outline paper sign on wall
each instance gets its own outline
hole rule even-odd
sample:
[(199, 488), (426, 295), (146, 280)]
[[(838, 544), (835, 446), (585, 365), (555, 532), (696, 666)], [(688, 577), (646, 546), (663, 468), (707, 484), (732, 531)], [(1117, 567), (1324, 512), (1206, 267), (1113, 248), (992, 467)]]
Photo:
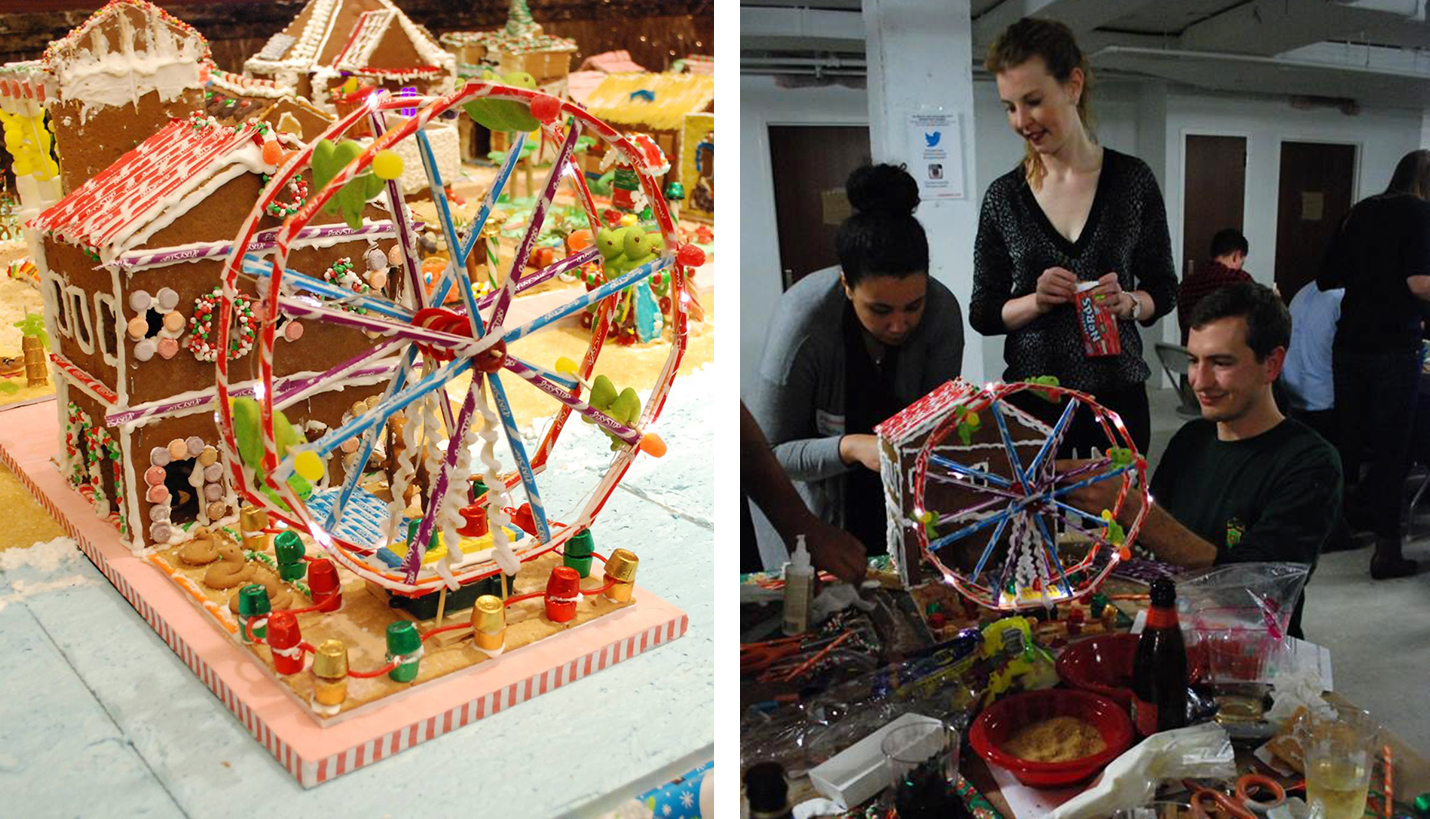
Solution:
[(953, 112), (912, 113), (909, 117), (909, 154), (912, 158), (908, 170), (919, 183), (921, 200), (940, 199), (964, 199), (963, 158), (962, 141), (958, 115)]

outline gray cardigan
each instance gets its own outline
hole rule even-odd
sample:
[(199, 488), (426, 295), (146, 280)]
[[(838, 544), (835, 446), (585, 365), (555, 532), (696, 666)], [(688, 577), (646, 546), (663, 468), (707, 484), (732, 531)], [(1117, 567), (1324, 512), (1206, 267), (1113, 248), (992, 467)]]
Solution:
[[(842, 325), (846, 302), (837, 267), (811, 273), (792, 286), (781, 298), (767, 336), (757, 379), (746, 387), (746, 406), (761, 426), (777, 458), (814, 514), (837, 527), (844, 524), (844, 476), (861, 465), (845, 465), (839, 455), (839, 442), (845, 431), (846, 361)], [(894, 383), (899, 403), (906, 406), (960, 373), (963, 347), (963, 324), (959, 304), (949, 288), (929, 277), (925, 312), (919, 325), (900, 349)]]

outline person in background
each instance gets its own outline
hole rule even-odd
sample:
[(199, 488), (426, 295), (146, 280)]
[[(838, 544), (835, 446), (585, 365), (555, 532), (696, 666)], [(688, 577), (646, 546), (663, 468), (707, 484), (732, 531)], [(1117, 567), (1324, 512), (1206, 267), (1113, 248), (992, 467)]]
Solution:
[(1323, 292), (1313, 280), (1303, 286), (1291, 299), (1289, 310), (1292, 320), (1292, 332), (1282, 376), (1293, 415), (1334, 445), (1338, 437), (1334, 407), (1335, 397), (1332, 366), (1333, 342), (1345, 292), (1344, 287)]
[[(1410, 445), (1421, 370), (1425, 303), (1430, 300), (1430, 149), (1408, 152), (1397, 165), (1386, 191), (1357, 203), (1344, 220), (1325, 253), (1317, 282), (1321, 290), (1345, 289), (1332, 349), (1334, 404), (1338, 422), (1337, 440), (1348, 487), (1345, 503), (1347, 520), (1354, 529), (1373, 530), (1377, 539), (1369, 570), (1373, 579), (1404, 577), (1416, 573), (1418, 564), (1402, 556), (1404, 487), (1410, 466)], [(1374, 452), (1365, 476), (1361, 476), (1362, 453)]]
[[(1306, 425), (1282, 415), (1272, 395), (1272, 385), (1281, 371), (1292, 330), (1290, 315), (1278, 296), (1262, 284), (1242, 283), (1224, 287), (1202, 300), (1191, 320), (1189, 377), (1203, 416), (1188, 422), (1172, 437), (1149, 484), (1152, 501), (1137, 541), (1162, 561), (1191, 568), (1242, 562), (1295, 562), (1314, 566), (1339, 514), (1342, 488), (1340, 465), (1335, 449)], [(1106, 479), (1069, 493), (1069, 503), (1095, 514), (1115, 506), (1120, 482)], [(1121, 523), (1129, 526), (1140, 510), (1140, 495), (1132, 493), (1133, 502), (1123, 505)], [(1300, 638), (1304, 591), (1290, 619), (1289, 634)]]
[(855, 582), (863, 578), (867, 568), (865, 547), (849, 534), (822, 521), (810, 512), (776, 459), (761, 429), (741, 401), (741, 488), (742, 494), (741, 573), (757, 572), (765, 569), (758, 550), (749, 504), (753, 503), (764, 512), (791, 552), (797, 536), (804, 534), (813, 567), (831, 573), (848, 582)]
[[(1174, 307), (1177, 285), (1163, 200), (1151, 169), (1142, 160), (1099, 145), (1089, 130), (1090, 70), (1067, 25), (1025, 17), (1004, 31), (990, 49), (984, 66), (993, 73), (1012, 130), (1025, 142), (1026, 155), (1018, 167), (991, 182), (983, 200), (974, 252), (974, 281), (968, 318), (973, 329), (986, 336), (1006, 334), (1004, 379), (1011, 381), (1054, 375), (1062, 385), (1092, 394), (1104, 406), (1119, 414), (1140, 450), (1150, 444), (1150, 415), (1145, 383), (1152, 372), (1144, 359), (1137, 324), (1149, 326)], [(1091, 288), (1115, 317), (1120, 353), (1092, 358), (1085, 352), (1075, 300), (1080, 287)], [(1063, 439), (1063, 454), (1107, 445), (1105, 435), (1089, 416), (1080, 415)], [(1026, 409), (1047, 415), (1050, 404), (1032, 400)]]
[(817, 518), (849, 532), (875, 554), (887, 551), (884, 498), (874, 426), (960, 373), (963, 350), (962, 314), (952, 291), (928, 275), (928, 241), (922, 226), (912, 215), (919, 202), (918, 185), (903, 167), (884, 164), (855, 169), (845, 185), (854, 213), (841, 224), (835, 241), (840, 267), (813, 272), (800, 280), (782, 296), (767, 336), (758, 375), (745, 396), (751, 413), (768, 437), (778, 461)]
[(1190, 327), (1190, 318), (1201, 299), (1218, 289), (1232, 284), (1253, 281), (1252, 277), (1242, 268), (1249, 252), (1249, 244), (1245, 236), (1235, 229), (1226, 228), (1215, 233), (1210, 246), (1210, 261), (1192, 272), (1181, 283), (1177, 298), (1177, 308), (1182, 340), (1185, 345)]

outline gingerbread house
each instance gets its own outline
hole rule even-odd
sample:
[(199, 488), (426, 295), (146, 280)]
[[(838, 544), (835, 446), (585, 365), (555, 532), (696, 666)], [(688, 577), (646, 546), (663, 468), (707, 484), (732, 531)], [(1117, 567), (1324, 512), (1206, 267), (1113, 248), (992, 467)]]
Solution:
[(314, 140), (335, 122), (335, 117), (294, 94), (292, 89), (267, 79), (248, 77), (224, 71), (215, 67), (210, 72), (210, 81), (205, 95), (207, 112), (221, 123), (232, 125), (251, 119), (258, 119), (267, 122), (282, 131), (299, 137), (306, 142)]
[[(979, 520), (979, 503), (988, 498), (961, 482), (927, 479), (924, 485), (924, 508), (915, 508), (913, 480), (917, 458), (933, 433), (979, 394), (978, 386), (960, 379), (947, 382), (876, 426), (887, 523), (887, 548), (905, 586), (915, 586), (933, 578), (923, 558), (916, 528), (923, 526), (918, 516), (930, 509), (949, 521), (940, 532), (946, 534), (957, 526)], [(986, 474), (1014, 474), (998, 425), (976, 423), (943, 438), (932, 453)], [(1008, 430), (1021, 463), (1030, 463), (1051, 431), (1046, 424), (1013, 406), (1004, 405)], [(990, 533), (982, 532), (955, 543), (958, 554), (940, 553), (943, 562), (968, 569), (986, 544)]]
[(246, 74), (271, 80), (326, 109), (331, 103), (334, 92), (350, 77), (395, 92), (408, 86), (423, 94), (449, 92), (454, 86), (456, 58), (442, 48), (424, 28), (416, 24), (389, 0), (310, 0), (287, 27), (272, 36), (259, 52), (244, 63)]
[[(650, 134), (671, 162), (673, 168), (680, 168), (682, 152), (682, 133), (685, 115), (691, 113), (714, 113), (715, 82), (713, 76), (685, 73), (629, 73), (608, 75), (587, 97), (585, 105), (593, 115), (624, 132), (640, 132)], [(663, 187), (669, 180), (663, 178), (659, 181)]]
[(145, 0), (112, 0), (66, 36), (50, 44), (37, 67), (44, 77), (34, 79), (47, 88), (45, 98), (59, 158), (62, 191), (69, 194), (173, 119), (202, 109), (209, 49), (207, 42), (196, 30)]
[(439, 41), (457, 57), (459, 74), (463, 76), (479, 76), (483, 70), (492, 70), (501, 77), (513, 72), (527, 72), (534, 78), (539, 88), (546, 93), (564, 97), (572, 59), (579, 48), (574, 40), (544, 33), (542, 26), (534, 21), (525, 0), (510, 0), (507, 24), (501, 29), (477, 32), (464, 31), (444, 33)]
[[(277, 138), (290, 149), (298, 142), (257, 121), (228, 127), (205, 115), (195, 114), (169, 124), (33, 220), (31, 227), (43, 236), (40, 262), (47, 328), (51, 336), (65, 475), (119, 528), (125, 541), (135, 548), (181, 541), (190, 525), (229, 521), (239, 510), (220, 460), (213, 404), (216, 355), (226, 354), (240, 394), (252, 394), (257, 368), (254, 280), (244, 279), (230, 349), (214, 351), (219, 279), (232, 243), (275, 167), (264, 159), (264, 140)], [(274, 374), (291, 378), (326, 370), (370, 346), (363, 334), (333, 325), (289, 323), (282, 327)], [(370, 241), (396, 234), (383, 212), (369, 204), (361, 232), (333, 223), (300, 234), (289, 266), (320, 275), (342, 257), (369, 258)], [(355, 402), (378, 391), (375, 381), (356, 380), (303, 399), (284, 411), (297, 426), (314, 435), (340, 422)], [(283, 211), (263, 217), (254, 247), (271, 247)], [(339, 458), (332, 471), (336, 481), (345, 467)]]

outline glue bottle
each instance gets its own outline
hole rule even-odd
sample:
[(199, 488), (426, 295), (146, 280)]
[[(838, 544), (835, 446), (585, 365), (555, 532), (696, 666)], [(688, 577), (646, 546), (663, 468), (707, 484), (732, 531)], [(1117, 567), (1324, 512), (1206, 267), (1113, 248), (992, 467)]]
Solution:
[(783, 630), (786, 635), (796, 635), (806, 632), (809, 626), (809, 614), (812, 606), (814, 573), (805, 544), (805, 536), (801, 534), (797, 536), (795, 551), (784, 569), (784, 617)]

